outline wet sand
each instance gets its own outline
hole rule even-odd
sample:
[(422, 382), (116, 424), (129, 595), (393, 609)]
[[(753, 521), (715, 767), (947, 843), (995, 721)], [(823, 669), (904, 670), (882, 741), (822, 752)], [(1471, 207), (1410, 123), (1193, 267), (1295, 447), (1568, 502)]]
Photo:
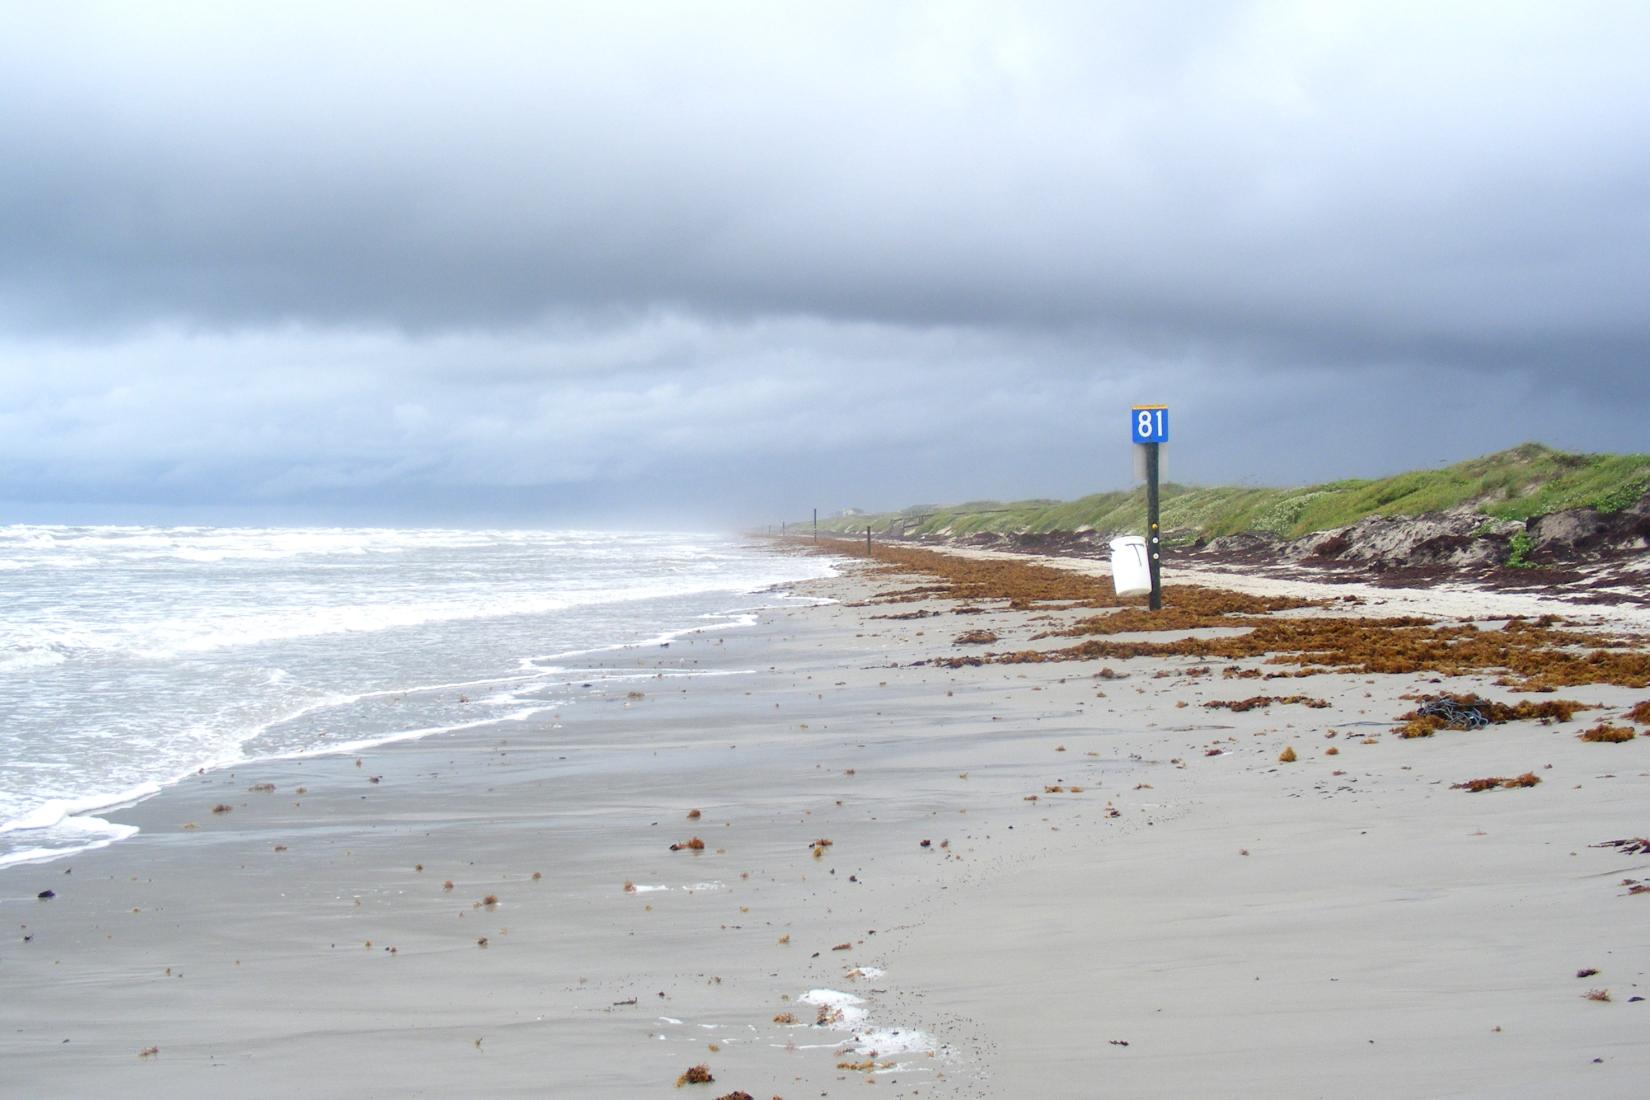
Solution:
[[(1650, 880), (1650, 857), (1590, 844), (1650, 833), (1650, 736), (1615, 745), (1578, 742), (1577, 731), (1650, 696), (1650, 690), (1587, 684), (1563, 694), (1610, 708), (1555, 725), (1526, 722), (1405, 741), (1389, 732), (1409, 693), (1442, 690), (1425, 675), (1318, 676), (1287, 684), (1331, 706), (1275, 705), (1239, 713), (1200, 706), (1260, 689), (1185, 672), (1200, 662), (1172, 657), (1095, 662), (935, 667), (966, 629), (996, 632), (1002, 649), (1059, 645), (1032, 636), (1081, 612), (997, 609), (959, 616), (950, 600), (858, 605), (911, 581), (850, 573), (797, 590), (838, 603), (764, 611), (757, 626), (592, 657), (589, 688), (551, 720), (466, 731), (350, 755), (261, 764), (203, 775), (110, 818), (142, 827), (134, 839), (65, 861), (1, 870), (0, 1091), (3, 1095), (329, 1096), (843, 1096), (1005, 1096), (1640, 1096), (1650, 1061), (1645, 1035), (1650, 902), (1622, 880)], [(1469, 794), (1451, 783), (1531, 771), (1541, 785)], [(1444, 593), (1381, 594), (1459, 615)], [(676, 1090), (679, 1074), (702, 1063), (716, 1080)], [(1501, 696), (1486, 678), (1446, 685)]]

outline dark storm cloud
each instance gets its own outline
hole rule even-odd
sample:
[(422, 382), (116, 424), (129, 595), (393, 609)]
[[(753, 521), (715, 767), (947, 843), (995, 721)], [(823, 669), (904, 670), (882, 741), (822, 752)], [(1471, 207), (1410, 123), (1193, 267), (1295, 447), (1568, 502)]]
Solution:
[[(1540, 5), (662, 4), (9, 5), (0, 17), (0, 356), (12, 486), (173, 485), (185, 496), (233, 481), (236, 498), (595, 483), (645, 502), (662, 472), (739, 481), (764, 508), (805, 484), (811, 495), (1075, 492), (1119, 479), (1095, 470), (1089, 434), (1130, 400), (1163, 396), (1220, 443), (1182, 446), (1177, 475), (1218, 481), (1241, 475), (1284, 480), (1463, 455), (1536, 436), (1575, 446), (1637, 447), (1650, 331), (1650, 144), (1643, 141), (1650, 87), (1641, 56), (1650, 14), (1641, 4)], [(1315, 458), (1274, 457), (1280, 415)]]

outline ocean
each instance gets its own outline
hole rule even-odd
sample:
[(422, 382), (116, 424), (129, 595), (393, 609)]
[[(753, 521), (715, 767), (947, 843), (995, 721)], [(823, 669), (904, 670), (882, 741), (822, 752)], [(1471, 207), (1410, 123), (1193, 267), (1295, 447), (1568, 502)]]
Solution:
[(724, 535), (570, 531), (81, 527), (0, 525), (0, 866), (57, 857), (119, 841), (132, 830), (99, 817), (98, 811), (132, 803), (193, 772), (252, 760), (344, 751), (491, 723), (528, 720), (553, 709), (590, 678), (559, 663), (573, 656), (628, 645), (659, 645), (688, 630), (747, 624), (758, 606), (784, 600), (781, 587), (832, 572), (824, 557), (781, 555)]

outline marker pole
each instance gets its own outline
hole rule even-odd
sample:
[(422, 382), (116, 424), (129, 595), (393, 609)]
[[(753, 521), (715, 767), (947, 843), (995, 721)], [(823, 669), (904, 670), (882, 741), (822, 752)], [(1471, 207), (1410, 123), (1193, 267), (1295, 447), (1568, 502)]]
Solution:
[(1161, 560), (1161, 549), (1159, 517), (1159, 443), (1151, 442), (1142, 444), (1145, 449), (1147, 484), (1148, 562), (1151, 589), (1149, 600), (1149, 608), (1154, 611), (1162, 609)]

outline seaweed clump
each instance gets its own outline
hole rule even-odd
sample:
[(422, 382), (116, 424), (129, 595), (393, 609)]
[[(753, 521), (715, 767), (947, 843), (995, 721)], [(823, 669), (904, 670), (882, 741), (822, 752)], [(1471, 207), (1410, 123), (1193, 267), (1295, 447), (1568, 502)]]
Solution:
[(708, 1066), (704, 1064), (699, 1064), (690, 1067), (681, 1074), (676, 1081), (676, 1087), (680, 1087), (686, 1084), (700, 1084), (711, 1083), (715, 1080)]
[(1580, 710), (1593, 709), (1588, 704), (1566, 699), (1554, 699), (1535, 702), (1525, 700), (1513, 705), (1467, 696), (1421, 696), (1421, 706), (1398, 717), (1397, 721), (1403, 723), (1397, 731), (1402, 738), (1428, 737), (1441, 730), (1450, 728), (1469, 729), (1518, 720), (1532, 720), (1567, 722)]
[(1619, 743), (1634, 739), (1636, 735), (1634, 730), (1627, 726), (1616, 726), (1602, 723), (1577, 735), (1581, 741), (1599, 743)]

